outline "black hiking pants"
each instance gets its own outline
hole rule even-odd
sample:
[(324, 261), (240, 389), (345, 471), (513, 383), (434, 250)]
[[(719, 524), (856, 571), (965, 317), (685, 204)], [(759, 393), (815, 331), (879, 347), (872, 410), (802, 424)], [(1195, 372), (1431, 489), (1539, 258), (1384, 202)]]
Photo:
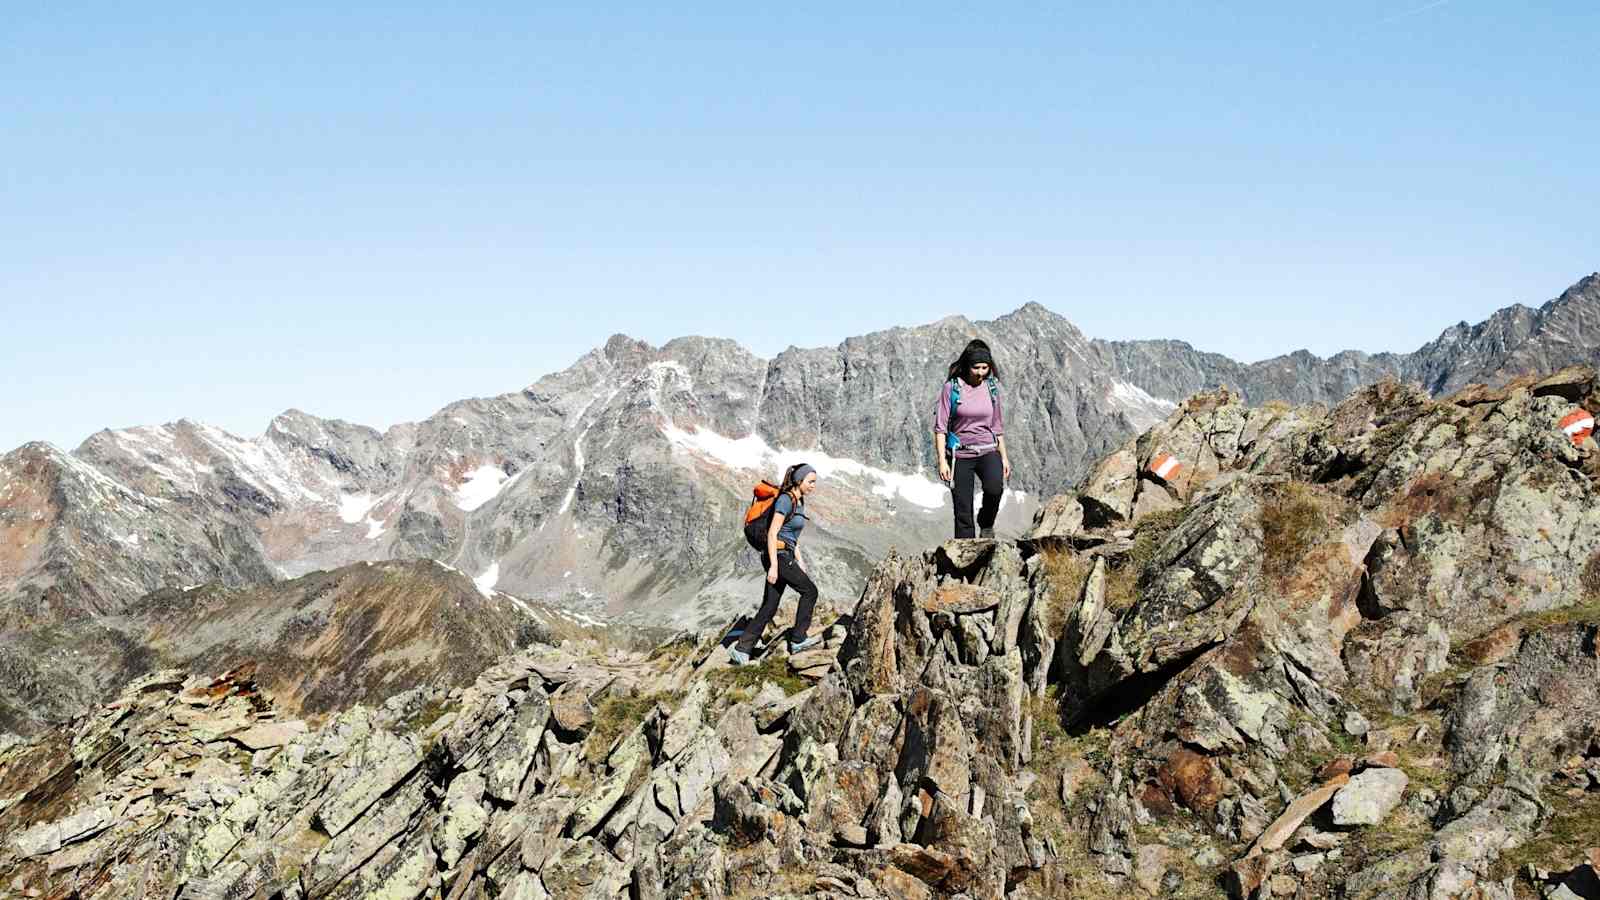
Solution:
[(973, 538), (977, 536), (973, 521), (974, 475), (982, 484), (982, 505), (977, 515), (977, 528), (992, 528), (996, 519), (1003, 492), (1003, 466), (999, 451), (992, 451), (975, 458), (957, 458), (953, 461), (952, 496), (954, 512), (954, 538)]
[[(799, 642), (807, 637), (818, 590), (811, 579), (800, 566), (790, 550), (779, 550), (777, 559), (778, 579), (776, 583), (765, 583), (763, 601), (755, 617), (747, 623), (737, 645), (738, 649), (747, 654), (752, 653), (757, 641), (777, 612), (783, 593), (787, 587), (793, 587), (800, 593), (795, 622), (787, 638), (792, 642)], [(770, 566), (770, 559), (764, 551), (762, 555), (763, 579)]]

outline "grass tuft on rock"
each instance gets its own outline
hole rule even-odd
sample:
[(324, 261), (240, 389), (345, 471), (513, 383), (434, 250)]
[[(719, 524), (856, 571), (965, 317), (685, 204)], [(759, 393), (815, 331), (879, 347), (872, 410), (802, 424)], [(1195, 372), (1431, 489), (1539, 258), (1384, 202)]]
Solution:
[(1106, 579), (1105, 602), (1108, 609), (1118, 611), (1129, 609), (1138, 601), (1138, 583), (1146, 569), (1158, 561), (1158, 552), (1168, 535), (1182, 523), (1189, 510), (1185, 507), (1152, 513), (1139, 520), (1136, 526), (1131, 550), (1121, 559), (1108, 566)]
[(647, 661), (653, 662), (660, 661), (663, 668), (670, 669), (673, 664), (695, 653), (698, 648), (694, 634), (683, 634), (655, 647), (647, 657)]
[(1051, 588), (1052, 597), (1044, 624), (1048, 635), (1055, 636), (1062, 634), (1068, 617), (1077, 604), (1092, 568), (1088, 561), (1070, 549), (1051, 546), (1042, 551), (1044, 577)]
[(732, 666), (711, 672), (707, 678), (720, 692), (740, 688), (758, 690), (763, 682), (773, 682), (789, 696), (809, 688), (811, 683), (788, 668), (788, 659), (784, 654), (769, 652), (759, 660), (743, 666)]
[(643, 721), (658, 702), (672, 712), (683, 698), (682, 692), (658, 692), (650, 694), (631, 696), (608, 696), (596, 710), (590, 732), (585, 738), (583, 751), (585, 760), (594, 766), (603, 762), (617, 738)]
[(1263, 547), (1262, 569), (1266, 575), (1281, 582), (1289, 580), (1310, 550), (1325, 539), (1336, 523), (1332, 501), (1314, 486), (1301, 482), (1292, 481), (1272, 486), (1267, 490), (1262, 509)]
[(424, 732), (447, 713), (452, 711), (455, 704), (442, 697), (430, 699), (399, 725), (399, 734), (420, 734)]
[(1492, 868), (1493, 879), (1499, 880), (1521, 871), (1529, 865), (1557, 872), (1568, 871), (1584, 861), (1586, 848), (1600, 847), (1600, 793), (1588, 792), (1580, 798), (1572, 798), (1555, 791), (1545, 790), (1543, 799), (1551, 808), (1552, 814), (1547, 824), (1524, 843), (1503, 853)]
[(1377, 825), (1357, 828), (1345, 846), (1347, 858), (1353, 863), (1374, 862), (1423, 847), (1437, 831), (1427, 819), (1403, 804)]

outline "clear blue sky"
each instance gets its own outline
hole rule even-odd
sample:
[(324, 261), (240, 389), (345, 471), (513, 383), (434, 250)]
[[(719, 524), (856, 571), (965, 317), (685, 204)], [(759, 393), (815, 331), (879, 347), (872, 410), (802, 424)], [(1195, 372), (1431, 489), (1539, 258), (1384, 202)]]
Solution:
[(0, 451), (37, 438), (71, 448), (95, 429), (193, 417), (251, 436), (287, 406), (381, 426), (427, 415), (450, 400), (518, 389), (621, 331), (658, 343), (686, 332), (732, 337), (764, 354), (957, 313), (986, 319), (1036, 299), (1100, 338), (1175, 337), (1249, 361), (1296, 349), (1410, 350), (1451, 324), (1514, 302), (1540, 304), (1600, 265), (1600, 87), (1594, 69), (1595, 2), (1364, 1), (1331, 3), (959, 4), (650, 5), (454, 4), (234, 5), (10, 4), (0, 36)]

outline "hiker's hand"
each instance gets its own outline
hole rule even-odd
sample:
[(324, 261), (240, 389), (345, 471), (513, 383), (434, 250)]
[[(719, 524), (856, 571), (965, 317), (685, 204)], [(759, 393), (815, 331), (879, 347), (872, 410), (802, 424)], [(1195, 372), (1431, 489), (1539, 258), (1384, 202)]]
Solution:
[(767, 583), (775, 585), (778, 580), (778, 570), (775, 565), (768, 569), (766, 579)]
[(952, 478), (951, 468), (948, 462), (941, 460), (939, 464), (939, 476), (941, 480), (946, 483), (950, 482)]
[(1012, 466), (1008, 459), (1003, 459), (1003, 480), (1009, 480), (1012, 474)]

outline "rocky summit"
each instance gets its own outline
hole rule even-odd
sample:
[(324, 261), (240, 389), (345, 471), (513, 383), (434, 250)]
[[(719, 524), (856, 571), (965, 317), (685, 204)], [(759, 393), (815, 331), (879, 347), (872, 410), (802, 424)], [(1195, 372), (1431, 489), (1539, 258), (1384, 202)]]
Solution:
[(1232, 391), (1201, 392), (1094, 464), (1074, 490), (1047, 501), (1020, 539), (952, 541), (922, 553), (892, 552), (877, 561), (852, 608), (819, 610), (823, 646), (789, 657), (775, 627), (753, 665), (730, 667), (725, 628), (683, 633), (647, 649), (594, 634), (548, 635), (501, 656), (464, 688), (422, 684), (352, 706), (315, 710), (248, 666), (202, 675), (167, 669), (143, 676), (71, 723), (0, 750), (0, 890), (19, 897), (325, 898), (996, 898), (1069, 897), (1596, 898), (1600, 878), (1600, 446), (1560, 425), (1574, 409), (1600, 409), (1595, 371), (1575, 368), (1439, 396), (1390, 380), (1360, 389), (1335, 406), (1247, 405)]

